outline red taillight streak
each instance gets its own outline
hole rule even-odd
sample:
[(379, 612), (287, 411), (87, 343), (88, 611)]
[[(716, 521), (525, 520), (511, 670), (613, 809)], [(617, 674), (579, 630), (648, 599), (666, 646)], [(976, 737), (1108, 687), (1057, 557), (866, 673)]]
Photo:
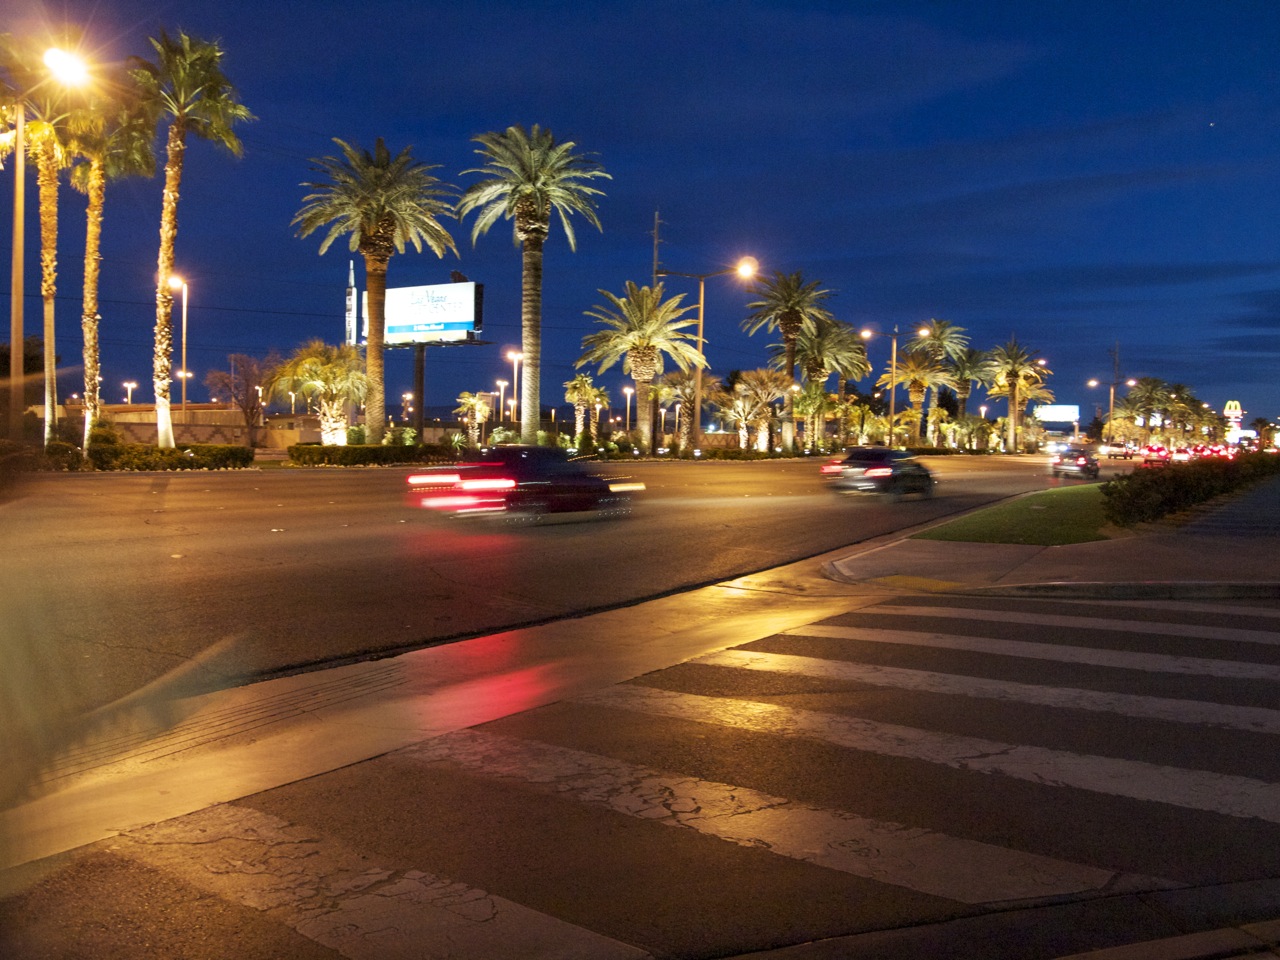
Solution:
[(836, 474), (842, 472), (842, 465), (838, 463), (822, 465), (821, 469), (821, 473), (826, 474)]
[(428, 485), (454, 485), (460, 482), (460, 474), (419, 474), (411, 475), (407, 478), (407, 482), (411, 485), (415, 486)]
[(515, 488), (516, 480), (508, 478), (483, 478), (485, 479), (465, 480), (459, 483), (460, 489), (467, 491), (486, 491), (507, 490)]

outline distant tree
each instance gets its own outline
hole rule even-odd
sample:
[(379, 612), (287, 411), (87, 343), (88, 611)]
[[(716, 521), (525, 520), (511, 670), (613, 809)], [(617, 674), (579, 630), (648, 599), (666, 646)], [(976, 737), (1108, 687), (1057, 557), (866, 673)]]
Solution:
[(1021, 344), (1015, 337), (1005, 344), (997, 347), (990, 352), (993, 369), (991, 396), (1005, 396), (1008, 400), (1008, 415), (1006, 419), (1006, 448), (1009, 453), (1020, 453), (1018, 438), (1022, 412), (1031, 394), (1042, 388), (1044, 379), (1051, 374), (1044, 362)]
[(266, 391), (268, 399), (281, 399), (290, 392), (300, 394), (315, 403), (319, 414), (322, 445), (345, 445), (347, 441), (347, 406), (364, 402), (368, 389), (368, 381), (359, 349), (351, 344), (329, 345), (318, 338), (304, 344), (272, 372)]
[(230, 371), (211, 370), (206, 376), (204, 382), (213, 397), (225, 397), (240, 410), (246, 426), (251, 430), (261, 424), (264, 406), (264, 397), (275, 377), (275, 372), (281, 361), (277, 355), (272, 354), (265, 358), (259, 358), (243, 354), (233, 354), (229, 356)]
[(480, 435), (481, 427), (490, 414), (489, 394), (464, 392), (457, 398), (459, 405), (454, 412), (462, 417), (467, 426), (469, 443), (473, 447), (479, 447), (481, 440)]
[(578, 374), (571, 380), (564, 383), (565, 391), (565, 401), (573, 405), (575, 413), (575, 424), (574, 437), (581, 436), (586, 427), (586, 419), (588, 408), (596, 402), (596, 391), (591, 377), (586, 374)]

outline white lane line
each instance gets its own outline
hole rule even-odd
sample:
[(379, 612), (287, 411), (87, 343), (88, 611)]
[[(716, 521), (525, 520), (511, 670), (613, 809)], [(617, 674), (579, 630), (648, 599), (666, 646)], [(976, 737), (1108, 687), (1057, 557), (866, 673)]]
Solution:
[(890, 822), (869, 819), (839, 810), (818, 808), (743, 787), (671, 774), (568, 748), (463, 729), (405, 749), (404, 754), (428, 762), (447, 762), (487, 777), (514, 781), (552, 795), (606, 808), (636, 818), (686, 828), (742, 845), (895, 886), (970, 904), (1005, 902), (1121, 889), (1131, 891), (1172, 887), (1172, 881), (1105, 870)]
[(1274, 734), (1280, 734), (1280, 711), (1272, 709), (1055, 687), (925, 671), (730, 648), (696, 659), (695, 663), (773, 673), (792, 674), (892, 688), (1032, 704), (1040, 706), (1089, 711)]
[(969, 772), (1003, 775), (1046, 785), (1068, 787), (1244, 818), (1257, 818), (1280, 824), (1280, 785), (1249, 778), (947, 734), (833, 714), (801, 710), (747, 700), (699, 696), (625, 684), (576, 698), (578, 702), (783, 736), (817, 740), (860, 751), (933, 763)]
[(1268, 665), (1150, 653), (1141, 653), (1072, 646), (922, 632), (858, 628), (814, 624), (781, 631), (783, 635), (831, 638), (968, 651), (995, 655), (1145, 671), (1209, 676), (1234, 679), (1280, 681), (1280, 667)]
[(1207, 613), (1228, 616), (1252, 617), (1262, 619), (1280, 619), (1280, 609), (1249, 605), (1241, 603), (1208, 603), (1191, 601), (1171, 600), (1090, 600), (1089, 605), (1115, 607), (1125, 609), (1132, 608), (1151, 609), (1180, 612)]
[(1262, 630), (1078, 616), (1067, 616), (957, 607), (880, 605), (860, 611), (867, 614), (898, 616), (927, 617), (1099, 630), (1118, 632), (1244, 642), (1267, 645), (1280, 645), (1280, 633)]
[(542, 957), (558, 960), (651, 960), (646, 952), (464, 884), (418, 870), (392, 871), (335, 842), (320, 840), (313, 831), (246, 807), (221, 805), (120, 836), (114, 851), (171, 874), (204, 891), (253, 909), (351, 960), (491, 960), (496, 957)]

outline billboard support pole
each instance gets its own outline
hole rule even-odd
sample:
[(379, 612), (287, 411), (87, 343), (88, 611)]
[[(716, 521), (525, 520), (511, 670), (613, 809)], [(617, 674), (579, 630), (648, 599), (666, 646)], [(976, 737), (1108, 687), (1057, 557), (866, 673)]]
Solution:
[(423, 443), (425, 396), (425, 355), (426, 345), (418, 342), (415, 346), (414, 367), (414, 387), (416, 403), (413, 416), (413, 423), (418, 443)]

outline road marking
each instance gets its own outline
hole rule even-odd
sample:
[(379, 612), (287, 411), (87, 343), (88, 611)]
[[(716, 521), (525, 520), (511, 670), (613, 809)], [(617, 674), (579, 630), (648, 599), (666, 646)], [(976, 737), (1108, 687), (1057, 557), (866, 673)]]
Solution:
[(1280, 681), (1280, 667), (1268, 665), (1150, 653), (1140, 653), (1041, 643), (908, 631), (855, 628), (815, 624), (783, 630), (782, 635), (819, 637), (969, 651), (1004, 656), (1153, 672), (1176, 673), (1251, 680)]
[(1157, 623), (1082, 616), (1066, 616), (986, 609), (918, 606), (888, 606), (880, 605), (861, 612), (878, 615), (925, 617), (971, 620), (1080, 629), (1094, 629), (1107, 631), (1244, 642), (1268, 645), (1280, 645), (1280, 633), (1270, 631), (1175, 623)]
[(1129, 608), (1146, 608), (1176, 612), (1207, 613), (1228, 616), (1240, 616), (1265, 619), (1270, 618), (1280, 618), (1280, 609), (1248, 605), (1241, 603), (1224, 604), (1174, 600), (1165, 601), (1151, 600), (1090, 600), (1090, 605), (1096, 605)]
[(764, 672), (792, 674), (894, 688), (1098, 712), (1267, 733), (1280, 734), (1280, 711), (1271, 709), (1046, 686), (941, 673), (731, 648), (699, 658), (694, 663)]
[(1096, 892), (1136, 891), (1177, 886), (1172, 881), (1105, 870), (890, 822), (874, 820), (843, 811), (810, 806), (748, 788), (667, 773), (568, 748), (488, 734), (473, 729), (454, 732), (406, 749), (403, 754), (428, 762), (446, 762), (487, 777), (515, 781), (548, 794), (606, 808), (636, 818), (689, 829), (738, 844), (888, 884), (968, 904), (997, 903)]
[(370, 859), (335, 842), (319, 840), (311, 830), (246, 807), (222, 805), (121, 835), (113, 851), (176, 876), (199, 889), (251, 908), (351, 960), (487, 960), (497, 957), (545, 957), (557, 960), (651, 960), (644, 951), (447, 878), (416, 870), (395, 871), (372, 864)]
[(626, 684), (576, 698), (577, 702), (776, 735), (813, 739), (864, 752), (934, 763), (969, 772), (1002, 775), (1050, 786), (1061, 786), (1244, 818), (1257, 818), (1280, 824), (1280, 785), (1249, 778), (941, 733), (852, 717), (790, 708), (755, 701), (701, 696)]

